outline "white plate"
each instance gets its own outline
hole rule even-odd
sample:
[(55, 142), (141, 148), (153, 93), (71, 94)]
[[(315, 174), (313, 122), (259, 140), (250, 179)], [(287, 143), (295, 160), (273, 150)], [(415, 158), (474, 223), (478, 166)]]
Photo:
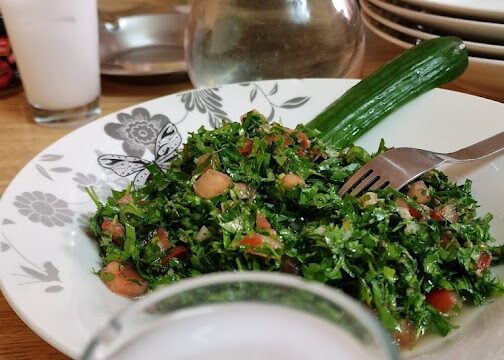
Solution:
[(458, 15), (481, 19), (484, 20), (488, 19), (497, 21), (498, 22), (504, 22), (504, 2), (501, 0), (401, 0), (423, 8), (444, 12), (448, 14)]
[[(356, 80), (310, 79), (268, 81), (202, 90), (167, 96), (125, 109), (82, 127), (45, 149), (24, 167), (5, 192), (0, 203), (0, 281), (4, 295), (21, 318), (44, 339), (69, 356), (76, 357), (97, 329), (130, 301), (110, 293), (93, 272), (100, 262), (95, 242), (84, 233), (86, 215), (93, 211), (93, 205), (83, 190), (83, 186), (93, 186), (103, 198), (112, 186), (121, 188), (127, 180), (99, 166), (96, 158), (102, 154), (131, 155), (130, 161), (140, 158), (154, 160), (156, 134), (171, 121), (184, 142), (188, 133), (204, 125), (209, 126), (224, 117), (236, 120), (245, 112), (254, 108), (289, 126), (309, 120), (356, 82)], [(406, 105), (363, 137), (358, 143), (369, 150), (375, 150), (381, 138), (386, 138), (389, 146), (415, 146), (447, 152), (483, 139), (504, 130), (504, 105), (489, 100), (444, 90), (435, 90)], [(504, 156), (487, 162), (456, 168), (453, 179), (469, 176), (473, 179), (475, 196), (481, 201), (481, 212), (491, 211), (496, 215), (492, 232), (501, 239), (504, 235)], [(456, 359), (457, 354), (480, 354), (504, 349), (501, 337), (496, 338), (502, 322), (501, 314), (493, 317), (479, 333), (474, 334), (471, 320), (429, 355)], [(498, 301), (490, 307), (484, 308), (474, 314), (492, 315), (504, 301)], [(471, 334), (479, 346), (468, 348), (460, 338)], [(454, 341), (459, 345), (452, 348), (449, 344)], [(486, 331), (487, 337), (479, 336)]]
[[(488, 96), (494, 98), (498, 98), (504, 101), (504, 71), (504, 60), (497, 60), (469, 56), (469, 64), (464, 74), (454, 81), (457, 85), (482, 96)], [(376, 21), (363, 12), (362, 17), (363, 21), (373, 33), (386, 40), (406, 50), (417, 43), (417, 39), (407, 36)]]
[(451, 35), (457, 35), (466, 39), (495, 44), (504, 44), (504, 24), (461, 19), (453, 17), (444, 16), (426, 13), (405, 8), (388, 3), (382, 0), (368, 0), (373, 4), (385, 10), (414, 22), (432, 27), (434, 29), (444, 31)]
[[(389, 13), (370, 4), (365, 0), (361, 0), (362, 8), (364, 12), (375, 20), (387, 26), (404, 34), (423, 40), (435, 38), (440, 36), (421, 31), (416, 28), (409, 27), (402, 25), (395, 21), (401, 21), (401, 18)], [(484, 55), (504, 59), (504, 46), (494, 45), (469, 41), (464, 41), (470, 53), (476, 55)], [(386, 16), (382, 16), (383, 13)], [(394, 19), (394, 21), (388, 19)]]

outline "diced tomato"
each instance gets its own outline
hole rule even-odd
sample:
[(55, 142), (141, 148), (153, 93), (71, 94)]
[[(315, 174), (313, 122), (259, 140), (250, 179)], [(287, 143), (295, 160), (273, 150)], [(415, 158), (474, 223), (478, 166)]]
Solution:
[[(293, 143), (293, 141), (291, 137), (290, 138), (290, 133), (293, 131), (291, 130), (287, 132), (283, 135), (283, 145), (286, 147), (288, 147), (292, 145)], [(279, 136), (275, 134), (268, 134), (266, 137), (266, 139), (269, 145), (279, 140)]]
[(282, 189), (288, 188), (286, 189), (291, 189), (297, 186), (305, 184), (302, 178), (295, 174), (290, 173), (286, 175), (280, 180), (280, 185)]
[(411, 216), (416, 219), (421, 219), (422, 217), (422, 213), (418, 210), (410, 206), (408, 206), (408, 210)]
[(267, 230), (272, 228), (270, 223), (269, 222), (263, 214), (259, 212), (257, 212), (256, 217), (256, 224), (258, 228)]
[(476, 263), (476, 270), (479, 271), (483, 271), (487, 269), (491, 264), (492, 260), (492, 256), (490, 253), (486, 252), (482, 252), (479, 256)]
[(244, 251), (246, 253), (266, 258), (269, 256), (268, 251), (263, 252), (264, 248), (263, 247), (271, 249), (279, 249), (283, 247), (283, 244), (279, 241), (269, 236), (262, 235), (257, 233), (253, 233), (242, 238), (239, 243), (241, 246), (245, 246), (248, 248)]
[(446, 248), (453, 238), (453, 235), (449, 232), (445, 232), (441, 234), (440, 239), (440, 245), (442, 248)]
[(222, 172), (216, 171), (212, 169), (208, 169), (207, 171), (202, 174), (194, 184), (193, 187), (196, 195), (205, 199), (210, 199), (214, 197), (218, 196), (222, 194), (232, 185), (232, 181), (230, 177)]
[[(423, 216), (422, 212), (416, 209), (409, 205), (408, 205), (406, 201), (400, 198), (399, 197), (396, 201), (396, 206), (399, 210), (400, 208), (404, 209), (407, 209), (410, 216), (417, 220), (422, 218)], [(403, 214), (402, 217), (405, 218), (407, 217), (406, 214)]]
[(399, 323), (400, 329), (393, 334), (397, 344), (403, 349), (408, 349), (412, 348), (415, 343), (416, 339), (415, 328), (412, 322), (406, 319), (402, 319)]
[(252, 152), (253, 142), (251, 139), (246, 139), (243, 146), (240, 148), (240, 152), (242, 156), (246, 157)]
[(168, 231), (163, 228), (159, 228), (156, 232), (156, 234), (159, 240), (158, 244), (161, 250), (165, 250), (169, 248), (170, 248), (171, 245), (169, 241), (169, 235)]
[(126, 205), (132, 202), (133, 200), (133, 198), (131, 194), (126, 194), (123, 196), (117, 201), (119, 205)]
[(301, 148), (300, 147), (297, 151), (297, 155), (302, 158), (306, 157), (307, 153), (305, 149)]
[(400, 198), (397, 198), (396, 201), (396, 207), (399, 208), (408, 208), (408, 204), (407, 203), (404, 199)]
[(266, 138), (267, 141), (269, 145), (270, 145), (276, 141), (277, 139), (277, 135), (275, 134), (268, 134)]
[(260, 234), (254, 233), (255, 234), (248, 235), (244, 237), (240, 240), (240, 245), (245, 246), (258, 247), (262, 245), (264, 243)]
[(436, 210), (442, 217), (442, 218), (452, 223), (454, 223), (458, 222), (459, 216), (457, 210), (453, 204), (446, 204), (439, 206)]
[(454, 308), (458, 301), (457, 296), (455, 292), (444, 289), (434, 289), (426, 295), (426, 301), (437, 310), (443, 313), (447, 313)]
[[(288, 147), (292, 145), (293, 143), (293, 141), (289, 134), (285, 134), (283, 137), (283, 145), (286, 147)], [(266, 139), (269, 145), (270, 145), (275, 142), (278, 141), (278, 136), (275, 134), (270, 134), (266, 136)]]
[(299, 144), (300, 144), (303, 149), (307, 149), (310, 148), (311, 144), (311, 143), (308, 137), (305, 133), (301, 132), (297, 132), (296, 136)]
[(269, 222), (263, 214), (258, 212), (256, 215), (256, 224), (259, 229), (267, 230), (269, 232), (270, 236), (274, 237), (276, 235), (276, 231), (274, 230)]
[[(213, 154), (211, 153), (207, 153), (198, 157), (196, 164), (197, 168), (201, 167), (212, 155), (213, 157)], [(205, 170), (212, 167), (211, 161), (209, 161), (209, 163)]]
[(433, 210), (432, 209), (429, 213), (430, 218), (436, 221), (441, 222), (445, 221), (445, 220), (441, 214), (437, 211)]
[(113, 261), (103, 268), (100, 273), (100, 277), (106, 286), (113, 292), (120, 295), (131, 298), (136, 298), (146, 293), (148, 288), (148, 282), (140, 276), (130, 264)]
[(166, 265), (171, 259), (175, 258), (180, 259), (182, 260), (187, 258), (189, 254), (189, 252), (187, 248), (183, 246), (177, 246), (167, 254), (161, 261), (163, 265)]
[(428, 192), (428, 188), (424, 181), (420, 180), (410, 185), (408, 190), (407, 195), (409, 198), (414, 199), (420, 204), (425, 204), (430, 201), (430, 196)]
[(125, 234), (125, 230), (122, 224), (121, 224), (116, 220), (112, 220), (104, 218), (101, 225), (101, 230), (107, 235), (111, 237), (113, 241), (114, 242), (119, 245), (123, 244), (122, 238), (123, 238)]
[(287, 147), (291, 146), (293, 143), (292, 139), (289, 135), (285, 135), (284, 138), (284, 145)]

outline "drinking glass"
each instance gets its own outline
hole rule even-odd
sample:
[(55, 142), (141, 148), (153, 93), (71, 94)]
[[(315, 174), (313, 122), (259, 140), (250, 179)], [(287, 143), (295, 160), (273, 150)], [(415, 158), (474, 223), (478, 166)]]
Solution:
[(128, 307), (111, 320), (109, 324), (92, 340), (82, 358), (87, 360), (118, 359), (158, 359), (255, 360), (260, 359), (291, 360), (354, 359), (364, 360), (399, 359), (396, 349), (389, 337), (369, 311), (345, 294), (318, 283), (311, 283), (291, 275), (261, 272), (244, 272), (240, 273), (216, 273), (182, 281), (158, 290)]
[(222, 84), (255, 80), (287, 78), (360, 77), (364, 51), (364, 33), (356, 0), (194, 0), (192, 4), (192, 10), (186, 27), (185, 38), (185, 56), (191, 81), (197, 87), (208, 87)]
[(0, 0), (0, 5), (28, 102), (31, 106), (36, 124), (73, 124), (91, 119), (99, 113), (100, 78), (98, 44), (97, 0)]

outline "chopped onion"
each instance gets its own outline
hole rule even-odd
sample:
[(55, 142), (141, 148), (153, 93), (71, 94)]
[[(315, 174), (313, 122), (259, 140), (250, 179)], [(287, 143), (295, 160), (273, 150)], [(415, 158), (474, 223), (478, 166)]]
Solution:
[(210, 232), (208, 228), (204, 225), (199, 229), (199, 230), (195, 238), (198, 242), (201, 242), (208, 239), (210, 236)]
[(419, 231), (421, 227), (418, 222), (413, 221), (407, 223), (405, 229), (404, 228), (404, 233), (407, 235), (411, 235), (415, 234)]
[(376, 193), (372, 192), (368, 192), (361, 196), (360, 200), (364, 208), (375, 205), (378, 201), (378, 196)]
[(246, 199), (253, 199), (255, 196), (255, 189), (244, 183), (236, 183), (235, 182), (233, 190), (234, 189), (236, 194), (239, 198), (243, 200)]

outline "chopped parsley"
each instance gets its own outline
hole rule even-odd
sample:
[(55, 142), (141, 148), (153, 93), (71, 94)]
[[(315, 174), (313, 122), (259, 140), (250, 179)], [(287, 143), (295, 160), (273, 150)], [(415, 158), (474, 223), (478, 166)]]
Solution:
[[(252, 111), (243, 116), (241, 123), (229, 122), (214, 130), (200, 129), (192, 134), (167, 171), (163, 172), (154, 165), (149, 166), (151, 176), (144, 188), (115, 191), (105, 204), (100, 204), (89, 190), (99, 208), (89, 224), (99, 244), (104, 265), (114, 262), (131, 265), (151, 289), (186, 278), (219, 271), (247, 270), (280, 271), (291, 273), (340, 289), (373, 309), (385, 327), (393, 334), (411, 332), (414, 339), (426, 332), (446, 335), (452, 328), (450, 320), (463, 303), (479, 305), (503, 289), (501, 282), (492, 276), (488, 266), (501, 255), (501, 248), (492, 246), (493, 239), (489, 232), (491, 214), (480, 217), (476, 214), (477, 203), (471, 194), (471, 180), (458, 185), (452, 183), (439, 171), (430, 171), (416, 183), (422, 191), (412, 196), (407, 188), (400, 192), (388, 188), (356, 198), (352, 196), (338, 197), (338, 190), (355, 171), (373, 157), (363, 149), (356, 146), (336, 150), (317, 140), (317, 132), (299, 124), (293, 131), (278, 124), (268, 124), (262, 115)], [(115, 279), (112, 273), (102, 277), (110, 283)], [(412, 345), (398, 335), (397, 340), (407, 346)], [(378, 152), (386, 150), (382, 142)]]

